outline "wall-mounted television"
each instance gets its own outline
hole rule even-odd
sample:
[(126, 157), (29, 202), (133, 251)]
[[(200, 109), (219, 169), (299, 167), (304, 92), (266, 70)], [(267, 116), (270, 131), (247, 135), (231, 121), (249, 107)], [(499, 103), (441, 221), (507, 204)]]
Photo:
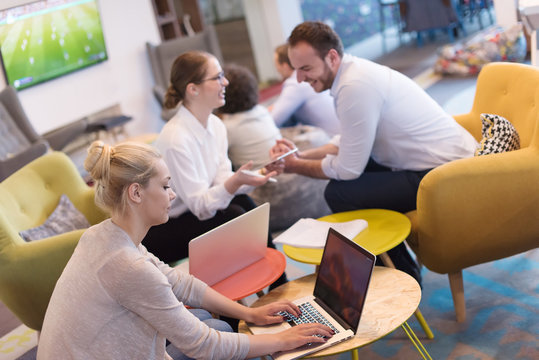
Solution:
[(7, 83), (19, 90), (38, 84), (104, 61), (108, 58), (98, 9), (97, 0), (41, 0), (6, 9), (0, 10), (0, 58)]

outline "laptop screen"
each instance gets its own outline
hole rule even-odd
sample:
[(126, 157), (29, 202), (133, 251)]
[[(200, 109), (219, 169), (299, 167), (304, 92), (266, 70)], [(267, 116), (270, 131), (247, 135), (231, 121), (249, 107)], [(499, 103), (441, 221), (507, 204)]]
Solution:
[(375, 260), (375, 256), (330, 227), (319, 270), (313, 295), (320, 300), (347, 323), (355, 333), (357, 328), (365, 300)]

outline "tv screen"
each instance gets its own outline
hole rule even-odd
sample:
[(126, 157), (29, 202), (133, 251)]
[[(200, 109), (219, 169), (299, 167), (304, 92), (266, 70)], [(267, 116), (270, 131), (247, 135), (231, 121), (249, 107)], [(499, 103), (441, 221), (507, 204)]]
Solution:
[(0, 10), (0, 47), (1, 59), (6, 80), (11, 85), (20, 90), (98, 63), (107, 60), (107, 54), (96, 0), (43, 0), (7, 9)]

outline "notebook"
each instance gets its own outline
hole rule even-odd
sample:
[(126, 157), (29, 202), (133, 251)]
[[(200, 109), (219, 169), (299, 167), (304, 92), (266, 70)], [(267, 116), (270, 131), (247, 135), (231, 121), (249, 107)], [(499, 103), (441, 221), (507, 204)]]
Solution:
[(263, 258), (266, 254), (268, 237), (270, 203), (265, 203), (193, 239), (189, 243), (189, 273), (211, 286), (253, 263)]
[[(327, 235), (327, 239), (316, 280), (315, 287), (312, 295), (293, 300), (302, 309), (305, 303), (317, 310), (321, 315), (325, 317), (336, 330), (336, 334), (325, 343), (312, 343), (290, 351), (276, 353), (271, 356), (277, 360), (286, 360), (298, 358), (336, 344), (354, 336), (358, 328), (376, 258), (373, 254), (330, 227)], [(263, 334), (279, 332), (293, 326), (293, 317), (288, 317), (289, 321), (274, 325), (262, 326), (247, 324), (253, 334)], [(306, 314), (307, 310), (302, 310), (302, 319)]]

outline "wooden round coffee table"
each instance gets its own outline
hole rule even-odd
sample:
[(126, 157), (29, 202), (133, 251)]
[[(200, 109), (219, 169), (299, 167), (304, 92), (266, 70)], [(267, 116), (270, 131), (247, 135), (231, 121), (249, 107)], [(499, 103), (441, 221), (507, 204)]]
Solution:
[[(375, 266), (357, 332), (354, 338), (343, 342), (309, 355), (311, 357), (328, 356), (353, 350), (371, 343), (394, 331), (397, 327), (402, 326), (409, 337), (423, 357), (425, 357), (421, 350), (428, 355), (425, 349), (406, 322), (409, 317), (414, 313), (418, 306), (421, 298), (421, 290), (419, 284), (409, 275), (397, 269)], [(293, 300), (313, 293), (316, 274), (311, 274), (287, 283), (274, 289), (253, 303), (253, 307), (259, 306), (283, 299)], [(250, 333), (248, 326), (243, 320), (239, 322), (239, 332)], [(354, 352), (354, 356), (358, 355)]]
[[(403, 214), (395, 211), (383, 209), (364, 209), (352, 211), (342, 212), (329, 215), (319, 218), (320, 221), (335, 222), (344, 222), (359, 219), (367, 220), (368, 227), (356, 236), (352, 240), (380, 258), (384, 264), (389, 267), (396, 268), (386, 252), (403, 242), (409, 234), (411, 229), (411, 221)], [(307, 248), (296, 247), (288, 245), (283, 245), (283, 250), (288, 257), (299, 262), (317, 265), (319, 265), (323, 254), (323, 249)], [(426, 335), (430, 339), (435, 338), (431, 330), (419, 309), (417, 309), (415, 315)]]

